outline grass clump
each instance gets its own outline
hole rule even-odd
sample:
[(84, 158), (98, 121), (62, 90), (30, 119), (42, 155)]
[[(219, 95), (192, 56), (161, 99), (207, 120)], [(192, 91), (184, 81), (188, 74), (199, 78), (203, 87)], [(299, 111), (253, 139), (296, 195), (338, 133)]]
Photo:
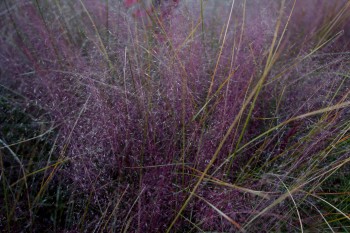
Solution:
[(350, 2), (339, 0), (334, 4), (327, 1), (206, 1), (174, 0), (152, 1), (81, 0), (73, 1), (56, 0), (6, 1), (1, 2), (1, 42), (0, 79), (1, 159), (0, 228), (5, 232), (36, 231), (65, 232), (277, 232), (349, 231), (348, 195), (349, 147), (349, 32)]

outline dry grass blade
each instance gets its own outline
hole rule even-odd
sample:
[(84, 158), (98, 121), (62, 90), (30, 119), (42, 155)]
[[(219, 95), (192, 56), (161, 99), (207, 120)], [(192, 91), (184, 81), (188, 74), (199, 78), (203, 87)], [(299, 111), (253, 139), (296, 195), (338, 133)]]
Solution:
[(121, 202), (125, 194), (129, 187), (129, 185), (127, 185), (127, 186), (122, 194), (115, 205), (115, 206), (107, 220), (106, 220), (104, 225), (102, 229), (101, 230), (102, 233), (104, 230), (107, 226), (107, 225), (110, 221), (112, 217), (118, 209)]
[(216, 207), (212, 204), (203, 198), (195, 194), (194, 194), (195, 196), (203, 201), (216, 211), (218, 214), (227, 220), (233, 225), (240, 231), (242, 232), (246, 232), (241, 226), (240, 224), (239, 224), (231, 218)]
[(329, 223), (326, 219), (322, 213), (315, 205), (308, 201), (307, 201), (310, 205), (314, 207), (315, 210), (316, 208), (316, 210), (320, 215), (321, 217), (324, 221), (332, 233), (336, 233), (335, 232), (332, 227), (331, 227)]
[(312, 196), (319, 200), (320, 200), (328, 205), (334, 209), (339, 213), (342, 215), (343, 215), (344, 218), (350, 221), (350, 216), (342, 211), (338, 208), (329, 202), (322, 198), (312, 193), (306, 192), (307, 194)]
[(350, 105), (350, 101), (346, 101), (348, 102), (339, 103), (339, 104), (328, 107), (310, 112), (300, 115), (296, 117), (291, 118), (283, 122), (259, 135), (238, 149), (237, 152), (239, 152), (243, 150), (245, 148), (250, 145), (254, 142), (258, 140), (264, 136), (269, 134), (274, 131), (294, 121), (300, 120), (305, 118), (321, 114), (349, 107)]
[(299, 212), (297, 202), (296, 204), (294, 197), (293, 199), (293, 195), (290, 192), (288, 188), (284, 182), (277, 176), (274, 177), (277, 177), (287, 191), (295, 207), (298, 217), (300, 225), (300, 229), (302, 233), (304, 232), (304, 229), (301, 217)]
[[(245, 193), (247, 193), (261, 197), (265, 199), (270, 199), (270, 194), (263, 191), (260, 191), (254, 190), (236, 185), (234, 184), (232, 184), (222, 181), (221, 180), (207, 174), (206, 173), (204, 180), (207, 181), (223, 186), (229, 187), (242, 192)], [(188, 168), (200, 174), (202, 174), (204, 173), (192, 167), (187, 166), (187, 168)], [(199, 176), (195, 176), (198, 177), (199, 179)]]

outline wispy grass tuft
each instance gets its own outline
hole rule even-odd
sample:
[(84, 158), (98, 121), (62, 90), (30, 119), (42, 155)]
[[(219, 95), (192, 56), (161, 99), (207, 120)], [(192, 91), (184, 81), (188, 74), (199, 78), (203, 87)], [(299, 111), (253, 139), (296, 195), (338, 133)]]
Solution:
[(0, 110), (0, 230), (6, 232), (234, 232), (349, 232), (349, 124), (350, 2), (345, 0), (334, 1), (318, 0), (303, 1), (241, 0), (204, 1), (178, 0), (78, 0), (74, 1), (58, 0), (13, 1), (5, 0), (0, 3)]

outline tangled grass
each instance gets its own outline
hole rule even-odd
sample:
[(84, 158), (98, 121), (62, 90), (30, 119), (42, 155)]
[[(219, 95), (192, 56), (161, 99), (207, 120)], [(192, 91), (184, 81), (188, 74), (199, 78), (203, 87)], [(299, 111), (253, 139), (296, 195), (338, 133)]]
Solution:
[(230, 1), (198, 0), (129, 1), (103, 0), (5, 0), (1, 2), (0, 85), (0, 182), (0, 229), (5, 232), (301, 232), (349, 232), (349, 181), (350, 141), (349, 132), (350, 2), (345, 0), (328, 1), (320, 0), (301, 1), (243, 0)]

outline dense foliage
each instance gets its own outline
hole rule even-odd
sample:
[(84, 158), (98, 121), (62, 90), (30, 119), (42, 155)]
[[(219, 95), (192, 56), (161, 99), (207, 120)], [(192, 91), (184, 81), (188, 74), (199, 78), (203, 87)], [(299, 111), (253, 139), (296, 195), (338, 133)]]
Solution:
[(3, 0), (0, 4), (0, 203), (0, 230), (6, 232), (281, 232), (349, 232), (350, 152), (349, 92), (350, 64), (350, 0), (288, 0), (284, 1), (262, 0), (125, 0)]

